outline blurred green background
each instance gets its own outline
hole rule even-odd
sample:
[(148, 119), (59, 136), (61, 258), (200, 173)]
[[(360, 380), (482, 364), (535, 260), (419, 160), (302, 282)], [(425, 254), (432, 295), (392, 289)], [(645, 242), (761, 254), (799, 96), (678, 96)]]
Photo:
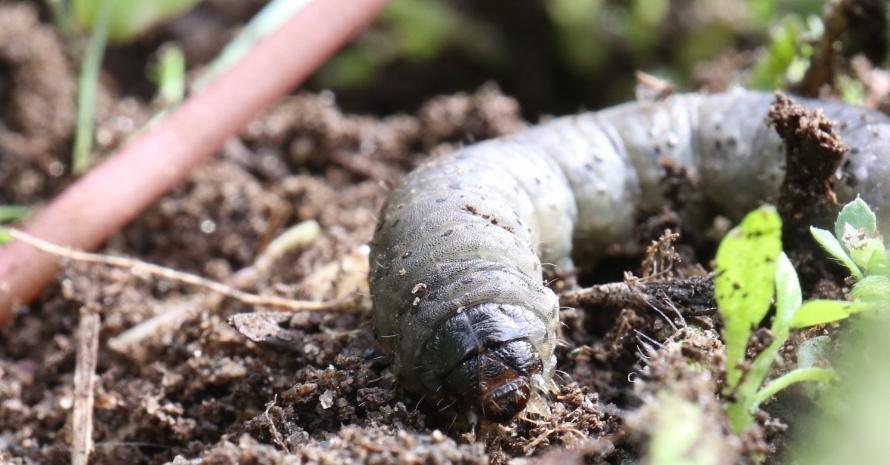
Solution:
[(336, 90), (340, 104), (351, 110), (383, 114), (411, 109), (429, 96), (471, 90), (489, 81), (496, 82), (506, 94), (518, 97), (527, 116), (549, 113), (565, 113), (617, 103), (633, 97), (634, 71), (639, 69), (669, 80), (681, 89), (721, 89), (734, 84), (765, 88), (781, 87), (787, 78), (804, 71), (805, 59), (822, 32), (820, 18), (825, 0), (536, 0), (496, 1), (456, 0), (393, 0), (373, 28), (344, 50), (313, 79), (312, 87)]

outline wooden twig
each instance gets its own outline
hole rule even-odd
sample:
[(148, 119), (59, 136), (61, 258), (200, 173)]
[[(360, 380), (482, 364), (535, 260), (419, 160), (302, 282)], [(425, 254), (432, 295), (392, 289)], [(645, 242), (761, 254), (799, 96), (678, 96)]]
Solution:
[(72, 423), (73, 439), (71, 449), (71, 465), (87, 465), (92, 446), (92, 435), (94, 396), (100, 325), (100, 318), (97, 312), (85, 305), (81, 308), (77, 342), (77, 352), (74, 379), (74, 401)]
[(713, 281), (711, 276), (704, 276), (658, 281), (629, 279), (624, 282), (607, 283), (565, 292), (560, 295), (560, 305), (568, 307), (601, 308), (629, 308), (639, 310), (652, 310), (675, 313), (682, 319), (680, 308), (686, 311), (695, 311), (713, 309), (716, 305), (713, 290)]
[[(224, 144), (263, 109), (304, 80), (343, 44), (371, 21), (388, 0), (314, 0), (273, 33), (257, 43), (252, 50), (220, 77), (207, 85), (155, 125), (138, 135), (126, 146), (71, 186), (26, 224), (25, 231), (35, 237), (83, 250), (93, 249), (186, 177), (195, 168), (215, 154)], [(56, 275), (57, 260), (38, 252), (22, 241), (16, 241), (0, 249), (0, 325), (9, 320), (13, 307), (31, 302)]]
[(149, 275), (199, 287), (237, 300), (247, 305), (262, 306), (299, 312), (304, 311), (353, 311), (359, 307), (355, 304), (357, 297), (353, 297), (323, 302), (296, 300), (278, 296), (258, 295), (239, 290), (231, 286), (196, 275), (172, 269), (131, 258), (85, 252), (51, 243), (16, 229), (8, 229), (8, 233), (16, 240), (49, 254), (71, 260), (127, 269), (133, 274), (139, 276)]
[(570, 307), (586, 307), (635, 308), (639, 309), (646, 308), (650, 299), (641, 289), (626, 282), (614, 282), (568, 291), (560, 295), (560, 305)]

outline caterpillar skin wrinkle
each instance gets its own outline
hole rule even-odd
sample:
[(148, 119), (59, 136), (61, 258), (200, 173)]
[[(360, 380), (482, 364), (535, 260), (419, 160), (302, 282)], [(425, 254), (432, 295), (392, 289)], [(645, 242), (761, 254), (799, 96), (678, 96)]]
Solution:
[[(682, 213), (690, 218), (704, 217), (706, 211), (738, 218), (763, 200), (776, 197), (784, 175), (784, 149), (780, 138), (764, 123), (773, 95), (766, 93), (739, 91), (716, 95), (684, 94), (656, 102), (628, 103), (600, 111), (559, 118), (513, 135), (467, 146), (449, 155), (433, 159), (409, 174), (403, 185), (391, 193), (381, 213), (370, 256), (375, 332), (383, 350), (392, 356), (392, 368), (406, 390), (501, 423), (523, 411), (534, 393), (549, 384), (554, 370), (558, 315), (558, 297), (543, 283), (542, 262), (567, 271), (572, 265), (571, 255), (593, 259), (611, 244), (626, 242), (640, 213), (657, 211), (666, 204), (662, 184), (665, 163), (684, 169), (699, 181), (699, 188)], [(800, 99), (804, 106), (823, 109), (849, 148), (835, 189), (841, 202), (859, 194), (874, 207), (888, 204), (885, 180), (890, 178), (890, 119), (877, 112), (835, 102)]]

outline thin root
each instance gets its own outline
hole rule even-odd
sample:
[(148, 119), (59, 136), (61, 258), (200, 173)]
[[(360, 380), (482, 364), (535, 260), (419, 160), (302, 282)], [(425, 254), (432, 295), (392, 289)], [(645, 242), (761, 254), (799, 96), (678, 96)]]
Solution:
[(269, 307), (297, 312), (307, 311), (352, 312), (360, 310), (361, 306), (356, 304), (356, 296), (349, 297), (323, 302), (297, 300), (276, 296), (259, 295), (245, 292), (228, 285), (192, 274), (130, 258), (85, 252), (52, 243), (10, 227), (7, 232), (15, 239), (32, 246), (44, 252), (75, 261), (100, 264), (118, 268), (129, 269), (133, 275), (150, 275), (185, 284), (196, 286), (237, 300), (247, 305)]

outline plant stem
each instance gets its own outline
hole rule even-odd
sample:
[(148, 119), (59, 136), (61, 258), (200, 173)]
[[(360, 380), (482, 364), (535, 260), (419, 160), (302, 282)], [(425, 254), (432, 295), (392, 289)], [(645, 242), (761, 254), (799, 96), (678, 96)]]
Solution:
[(95, 98), (99, 75), (107, 41), (108, 28), (116, 0), (102, 0), (101, 6), (95, 26), (92, 31), (86, 53), (83, 59), (78, 81), (78, 102), (76, 128), (72, 164), (72, 172), (77, 175), (86, 171), (90, 164), (95, 120)]

